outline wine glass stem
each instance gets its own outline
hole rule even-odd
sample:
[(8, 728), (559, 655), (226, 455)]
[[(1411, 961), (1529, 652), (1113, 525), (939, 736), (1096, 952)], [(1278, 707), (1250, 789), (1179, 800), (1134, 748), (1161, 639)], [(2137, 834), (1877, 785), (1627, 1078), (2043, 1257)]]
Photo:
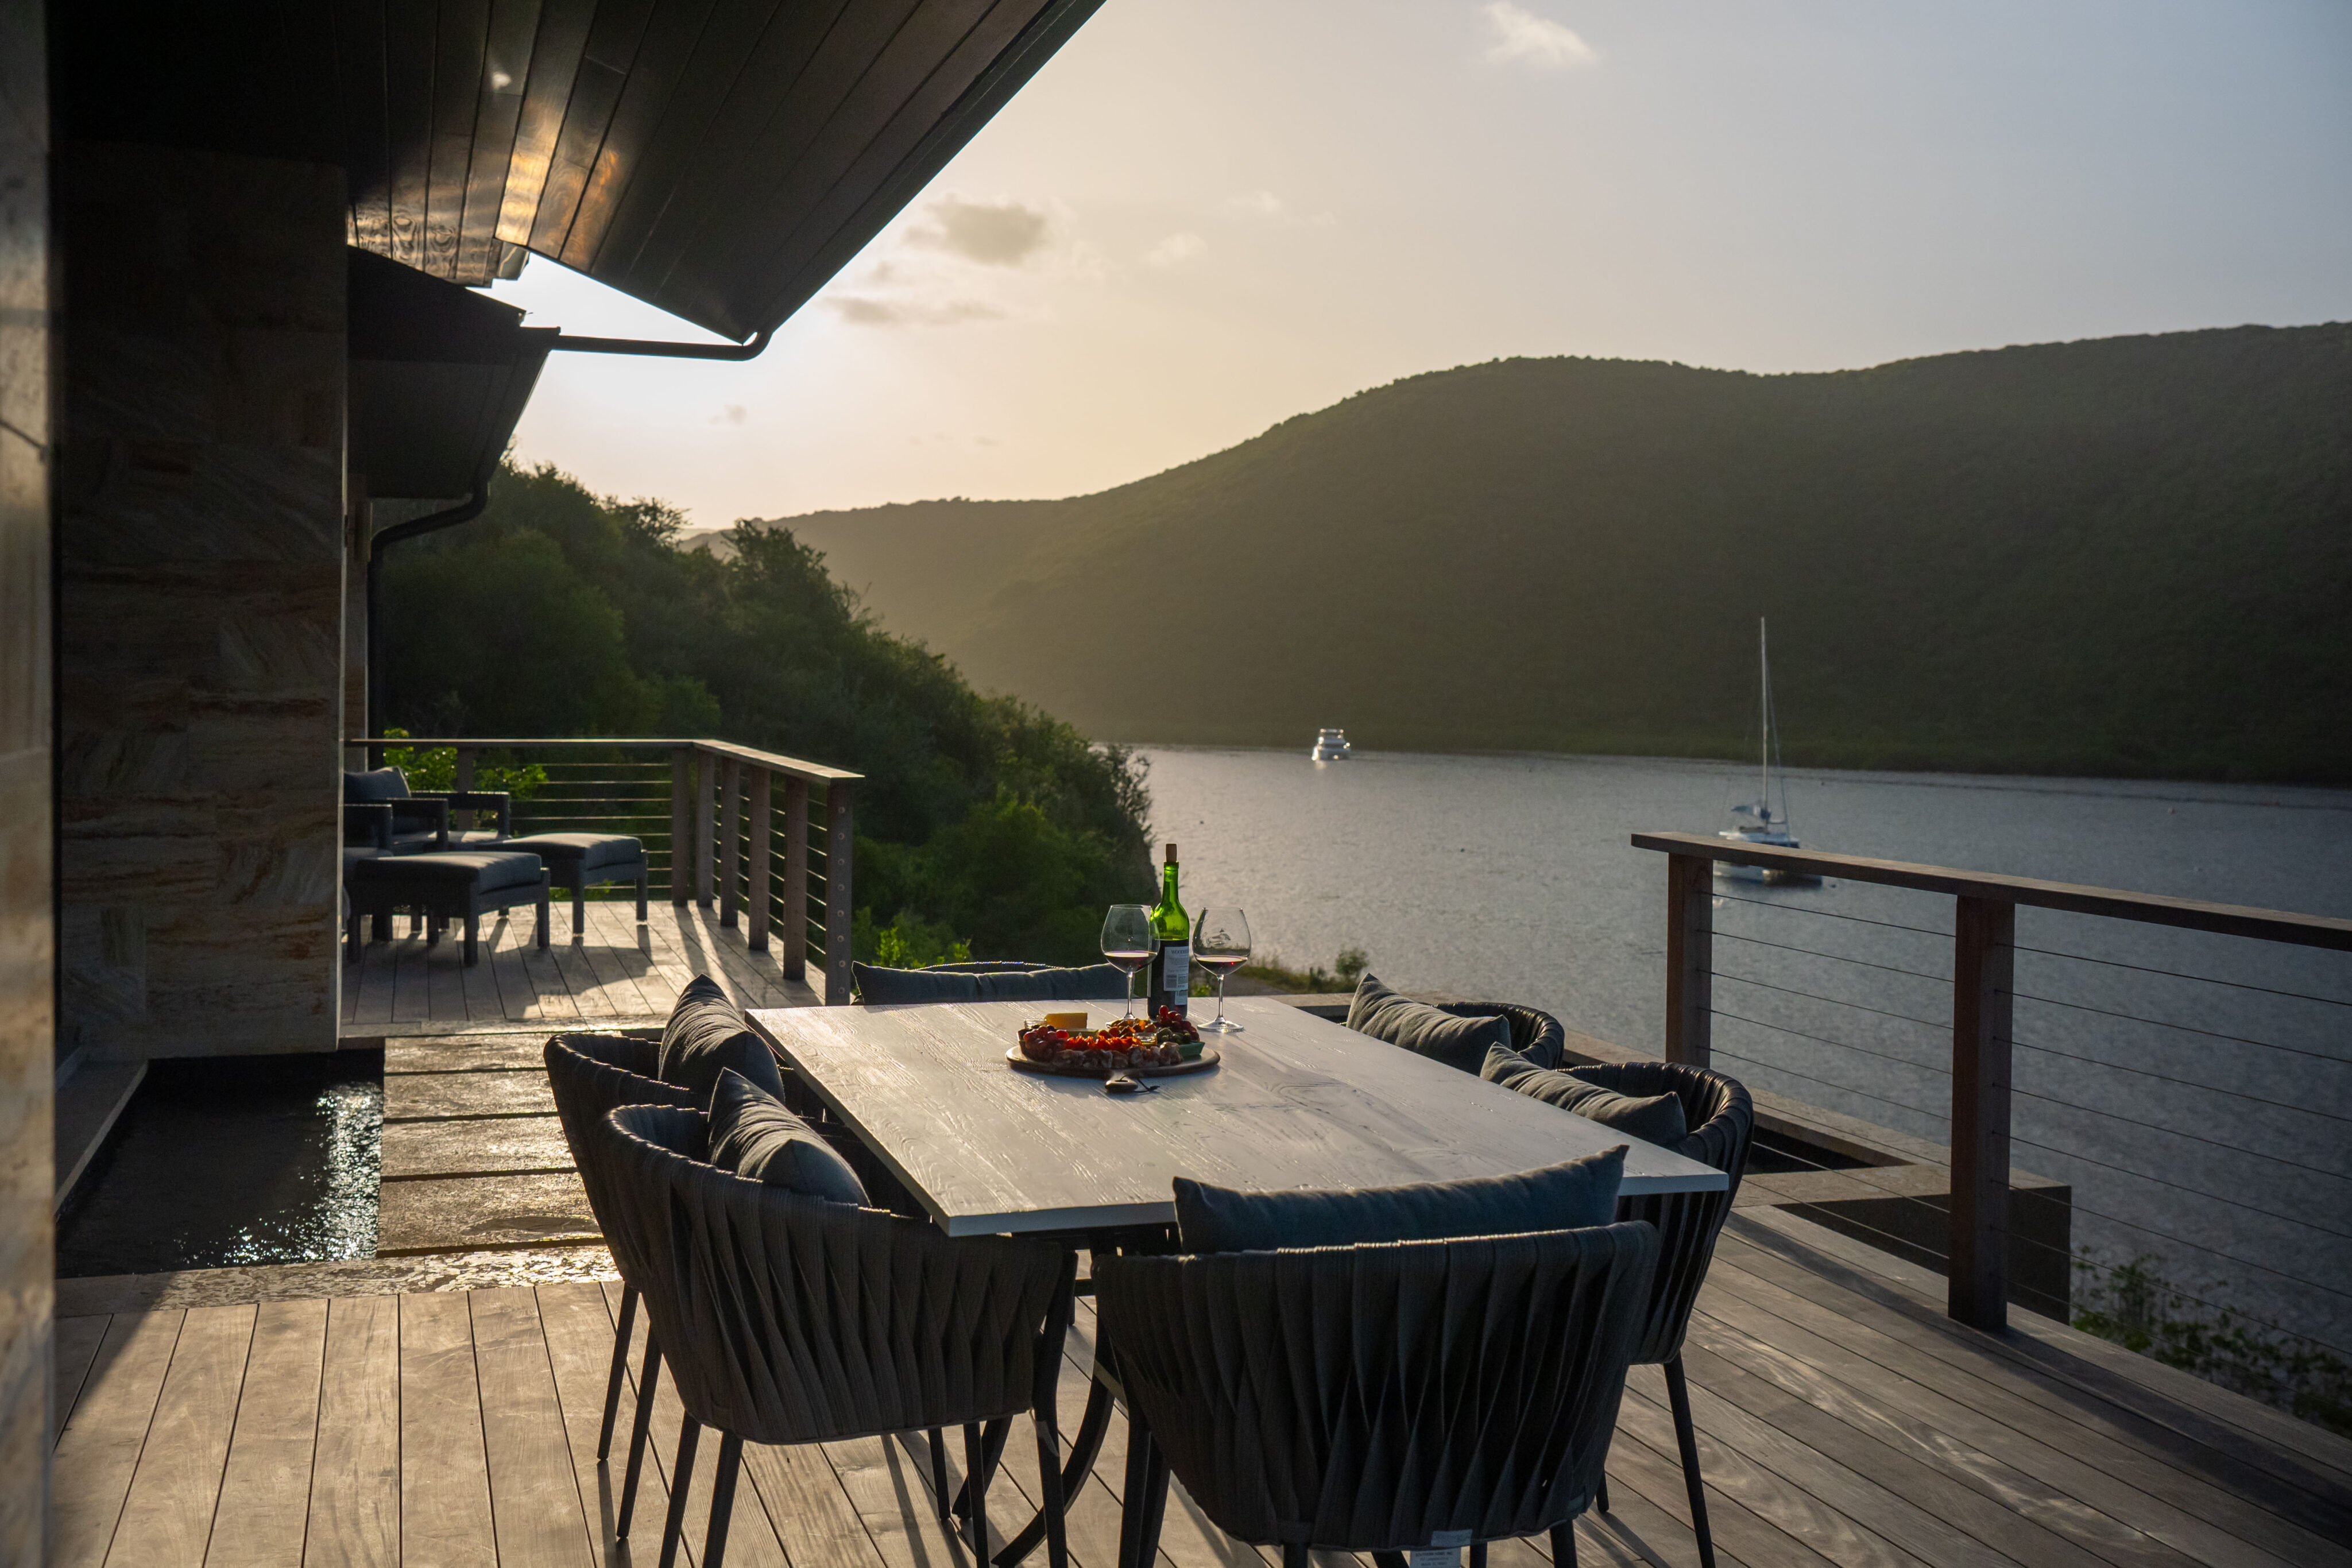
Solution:
[(1216, 1026), (1222, 1026), (1224, 1019), (1223, 1011), (1227, 975), (1221, 972), (1218, 977), (1219, 981), (1218, 1007), (1215, 1022)]
[(1132, 1017), (1132, 1009), (1135, 971), (1129, 971), (1125, 977), (1125, 988), (1123, 1000), (1123, 1020)]

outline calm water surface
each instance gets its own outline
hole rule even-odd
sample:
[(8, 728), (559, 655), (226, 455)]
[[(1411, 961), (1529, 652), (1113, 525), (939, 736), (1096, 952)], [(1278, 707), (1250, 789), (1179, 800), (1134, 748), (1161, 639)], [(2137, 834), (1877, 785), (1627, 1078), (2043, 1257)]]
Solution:
[[(1187, 903), (1242, 904), (1265, 951), (1300, 967), (1360, 945), (1380, 977), (1401, 987), (1533, 1003), (1586, 1032), (1648, 1051), (1662, 1046), (1664, 857), (1629, 847), (1637, 830), (1716, 831), (1756, 788), (1754, 768), (1659, 759), (1360, 753), (1343, 764), (1313, 765), (1297, 752), (1167, 748), (1149, 752), (1156, 836), (1181, 843)], [(2077, 1247), (2111, 1260), (2154, 1253), (2173, 1281), (2207, 1300), (2249, 1310), (2352, 1354), (2352, 957), (2027, 909), (2019, 914), (2015, 1164), (2074, 1185)], [(1808, 848), (2352, 918), (2352, 793), (2265, 787), (1796, 771), (1787, 791), (1796, 833)], [(1755, 1084), (1941, 1142), (1948, 1134), (1950, 899), (1851, 883), (1784, 890), (1718, 883), (1715, 1047), (1720, 1065)]]

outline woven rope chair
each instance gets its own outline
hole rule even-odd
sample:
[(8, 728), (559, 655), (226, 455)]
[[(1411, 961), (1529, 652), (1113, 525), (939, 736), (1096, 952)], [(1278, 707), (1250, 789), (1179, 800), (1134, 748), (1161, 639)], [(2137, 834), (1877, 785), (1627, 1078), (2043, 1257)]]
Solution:
[[(1681, 1102), (1689, 1133), (1674, 1151), (1727, 1174), (1729, 1183), (1724, 1191), (1621, 1197), (1617, 1212), (1619, 1221), (1646, 1220), (1659, 1231), (1662, 1253), (1634, 1364), (1663, 1365), (1702, 1568), (1716, 1568), (1681, 1350), (1696, 1297), (1704, 1281), (1721, 1228), (1732, 1209), (1754, 1132), (1753, 1101), (1742, 1084), (1726, 1075), (1682, 1064), (1646, 1060), (1577, 1068), (1577, 1074), (1624, 1095), (1642, 1097), (1674, 1092)], [(1600, 1511), (1609, 1511), (1605, 1478), (1596, 1496)]]
[[(607, 1170), (592, 1157), (589, 1134), (606, 1114), (621, 1105), (646, 1104), (694, 1109), (690, 1092), (656, 1079), (657, 1042), (614, 1035), (585, 1033), (553, 1037), (542, 1051), (561, 1124), (591, 1206), (623, 1280), (624, 1290), (596, 1455), (602, 1462), (609, 1454), (646, 1265), (613, 1221), (618, 1210)], [(626, 1534), (639, 1479), (661, 1359), (660, 1343), (649, 1325), (617, 1524), (620, 1535)]]
[(991, 1468), (982, 1424), (1028, 1411), (1035, 1421), (1051, 1568), (1066, 1568), (1055, 1388), (1070, 1313), (1076, 1255), (1050, 1242), (996, 1237), (947, 1238), (929, 1223), (803, 1197), (705, 1164), (708, 1118), (695, 1111), (637, 1105), (615, 1110), (591, 1134), (592, 1159), (604, 1166), (617, 1199), (616, 1221), (646, 1262), (645, 1307), (667, 1352), (674, 1386), (685, 1409), (659, 1563), (675, 1563), (699, 1433), (708, 1425), (722, 1436), (702, 1563), (721, 1568), (743, 1443), (797, 1444), (962, 1426), (971, 1483), (971, 1542), (985, 1556), (984, 1499)]
[(1490, 1002), (1436, 1003), (1440, 1010), (1457, 1017), (1501, 1017), (1508, 1021), (1512, 1049), (1545, 1069), (1559, 1068), (1567, 1034), (1555, 1017), (1535, 1008), (1516, 1004)]
[(1208, 1517), (1238, 1540), (1283, 1548), (1285, 1568), (1305, 1568), (1310, 1548), (1377, 1552), (1472, 1544), (1551, 1531), (1557, 1568), (1574, 1563), (1573, 1520), (1591, 1504), (1605, 1460), (1658, 1255), (1657, 1235), (1648, 1224), (1618, 1224), (1593, 1229), (1288, 1251), (1099, 1260), (1096, 1278), (1103, 1335), (1129, 1409), (1130, 1562), (1150, 1562), (1171, 1470)]

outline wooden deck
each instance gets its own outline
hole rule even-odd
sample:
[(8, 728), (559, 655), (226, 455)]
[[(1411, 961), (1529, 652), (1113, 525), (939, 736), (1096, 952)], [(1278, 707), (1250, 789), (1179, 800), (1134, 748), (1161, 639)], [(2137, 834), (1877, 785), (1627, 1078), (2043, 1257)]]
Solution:
[[(1686, 1354), (1722, 1568), (2343, 1568), (2352, 1557), (2352, 1443), (2041, 1319), (1990, 1338), (1945, 1319), (1940, 1280), (1788, 1216), (1766, 1209), (1735, 1215), (1708, 1282)], [(284, 1269), (258, 1302), (156, 1309), (66, 1318), (58, 1322), (56, 1564), (410, 1564), (418, 1568), (652, 1562), (678, 1411), (664, 1396), (655, 1469), (632, 1544), (610, 1539), (618, 1478), (593, 1458), (618, 1286), (587, 1281), (407, 1295), (301, 1296), (303, 1270)], [(903, 1441), (874, 1440), (798, 1449), (748, 1448), (728, 1559), (747, 1568), (968, 1568), (969, 1554), (937, 1524), (923, 1464)], [(1610, 1462), (1614, 1512), (1579, 1524), (1582, 1562), (1683, 1568), (1696, 1562), (1660, 1375), (1644, 1367), (1633, 1375)], [(1113, 1568), (1124, 1448), (1118, 1424), (1072, 1511), (1071, 1553), (1081, 1568)], [(1258, 1568), (1259, 1555), (1225, 1539), (1180, 1497), (1171, 1510), (1159, 1568)], [(1034, 1448), (1015, 1440), (989, 1509), (998, 1522), (1025, 1518), (1035, 1488)], [(1076, 1424), (1093, 1319), (1087, 1306), (1063, 1384), (1066, 1431)], [(689, 1549), (699, 1545), (715, 1444), (705, 1443), (689, 1508)], [(1543, 1568), (1543, 1542), (1496, 1548), (1495, 1568)]]
[[(627, 1026), (666, 1019), (681, 988), (696, 974), (711, 973), (745, 1008), (816, 1005), (822, 997), (811, 985), (785, 979), (779, 963), (780, 941), (763, 954), (751, 952), (743, 930), (723, 928), (713, 910), (655, 900), (645, 926), (635, 923), (634, 900), (590, 900), (583, 930), (573, 932), (568, 898), (552, 903), (553, 935), (547, 953), (536, 948), (536, 913), (527, 908), (503, 912), (483, 926), (480, 960), (471, 970), (463, 966), (461, 930), (429, 946), (402, 918), (396, 941), (367, 944), (359, 962), (343, 964), (340, 1030), (347, 1040), (504, 1029), (520, 1025)], [(823, 976), (812, 967), (809, 978), (821, 987)]]

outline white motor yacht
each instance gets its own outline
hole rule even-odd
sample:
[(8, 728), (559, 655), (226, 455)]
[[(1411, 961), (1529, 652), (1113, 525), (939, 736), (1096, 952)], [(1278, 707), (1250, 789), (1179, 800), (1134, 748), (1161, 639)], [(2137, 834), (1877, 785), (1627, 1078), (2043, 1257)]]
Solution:
[(1318, 762), (1342, 760), (1351, 756), (1351, 749), (1342, 728), (1327, 727), (1320, 730), (1318, 739), (1310, 750), (1310, 759)]

